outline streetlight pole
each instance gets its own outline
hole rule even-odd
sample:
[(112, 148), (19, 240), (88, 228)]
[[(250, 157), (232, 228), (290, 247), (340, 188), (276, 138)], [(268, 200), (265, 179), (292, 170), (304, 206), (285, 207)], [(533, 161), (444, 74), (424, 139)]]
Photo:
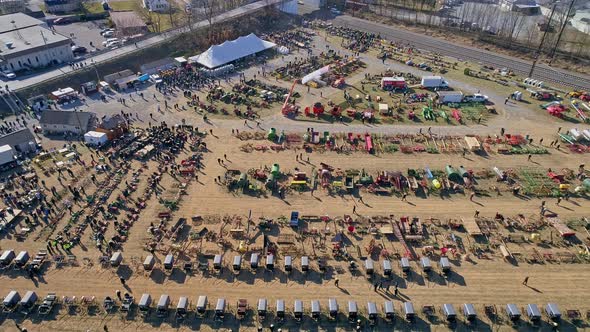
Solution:
[(562, 26), (559, 33), (558, 38), (554, 46), (550, 56), (550, 60), (549, 63), (553, 61), (555, 54), (561, 39), (562, 35), (571, 15), (571, 12), (576, 1), (577, 0), (571, 0), (567, 13)]
[(550, 29), (551, 23), (552, 18), (556, 9), (557, 5), (560, 1), (559, 0), (554, 3), (554, 4), (546, 27), (540, 43), (538, 48), (535, 54), (533, 62), (528, 76), (531, 79), (537, 62), (540, 55), (545, 38), (549, 29)]

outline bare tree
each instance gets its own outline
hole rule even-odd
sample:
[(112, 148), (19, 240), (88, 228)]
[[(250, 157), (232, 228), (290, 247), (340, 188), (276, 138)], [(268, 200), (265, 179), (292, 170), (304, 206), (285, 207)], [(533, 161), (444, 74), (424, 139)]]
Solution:
[(192, 11), (192, 15), (196, 18), (197, 21), (205, 20), (207, 23), (207, 31), (208, 41), (211, 42), (212, 40), (212, 35), (214, 34), (213, 27), (213, 20), (218, 11), (219, 5), (219, 0), (194, 0), (191, 7)]
[(174, 19), (173, 20), (173, 15), (174, 9), (171, 3), (170, 5), (169, 3), (168, 8), (168, 14), (170, 22), (172, 27), (176, 27), (176, 23)]

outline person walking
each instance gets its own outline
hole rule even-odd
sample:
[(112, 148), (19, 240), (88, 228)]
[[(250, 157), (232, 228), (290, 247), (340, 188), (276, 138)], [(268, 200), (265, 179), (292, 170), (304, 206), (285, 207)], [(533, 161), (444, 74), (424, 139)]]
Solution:
[(561, 197), (557, 197), (557, 200), (556, 205), (559, 206), (561, 202), (562, 198), (561, 200)]
[(335, 286), (339, 288), (339, 278), (335, 278), (334, 283)]
[(475, 192), (471, 192), (470, 197), (470, 201), (473, 201), (475, 196)]
[(353, 214), (356, 214), (356, 205), (354, 205), (353, 208)]
[(528, 160), (530, 163), (532, 156), (532, 154), (529, 154), (528, 157), (527, 161)]
[(528, 286), (528, 284), (529, 276), (526, 276), (522, 284), (526, 286)]
[(407, 193), (404, 192), (402, 195), (402, 197), (401, 201), (403, 202), (407, 202)]
[(120, 281), (123, 286), (127, 285), (126, 284), (126, 282), (125, 278), (121, 277), (120, 276)]
[(479, 217), (480, 211), (478, 210), (476, 210), (474, 216), (475, 218)]
[(397, 297), (398, 297), (399, 293), (399, 290), (397, 284), (394, 289), (394, 296)]
[(121, 291), (120, 290), (116, 290), (116, 295), (120, 302), (122, 300), (121, 293)]

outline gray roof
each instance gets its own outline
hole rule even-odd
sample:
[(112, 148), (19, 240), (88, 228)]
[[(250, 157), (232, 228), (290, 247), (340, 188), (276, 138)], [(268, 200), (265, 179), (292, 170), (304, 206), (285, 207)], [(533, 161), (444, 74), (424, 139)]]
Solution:
[(128, 69), (125, 69), (125, 70), (104, 76), (103, 78), (107, 83), (112, 84), (118, 79), (125, 77), (130, 76), (134, 74), (134, 72)]
[(23, 128), (23, 129), (10, 133), (0, 137), (0, 146), (7, 145), (11, 146), (13, 149), (17, 145), (30, 142), (37, 142), (31, 131), (27, 128)]
[[(52, 47), (69, 44), (71, 39), (60, 34), (40, 26), (33, 26), (13, 31), (6, 32), (0, 34), (0, 56), (5, 58), (18, 56), (48, 47)], [(5, 43), (12, 43), (12, 47), (8, 48)]]
[(162, 59), (147, 63), (144, 64), (140, 66), (140, 68), (142, 72), (146, 72), (152, 70), (158, 70), (161, 68), (169, 68), (175, 65), (174, 61), (172, 58), (168, 57)]
[(100, 127), (107, 130), (111, 130), (116, 128), (121, 124), (125, 125), (126, 121), (123, 116), (119, 114), (115, 114), (115, 115), (103, 118)]
[(37, 26), (45, 23), (42, 21), (22, 13), (15, 13), (11, 14), (0, 16), (0, 33), (4, 33), (6, 32), (24, 28), (26, 27)]
[(82, 129), (87, 128), (90, 120), (95, 114), (87, 112), (61, 111), (43, 111), (40, 121), (41, 124), (50, 125), (66, 125), (78, 127), (82, 126)]

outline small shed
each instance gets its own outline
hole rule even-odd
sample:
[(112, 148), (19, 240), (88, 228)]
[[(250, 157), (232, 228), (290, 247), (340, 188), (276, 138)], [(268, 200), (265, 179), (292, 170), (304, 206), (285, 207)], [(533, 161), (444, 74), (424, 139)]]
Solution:
[(82, 83), (80, 87), (81, 88), (81, 92), (86, 95), (96, 92), (98, 92), (98, 86), (96, 82), (92, 81), (89, 82), (83, 83)]
[(107, 134), (102, 132), (92, 131), (90, 131), (85, 134), (84, 135), (84, 140), (86, 144), (94, 146), (100, 146), (106, 143), (108, 140)]

